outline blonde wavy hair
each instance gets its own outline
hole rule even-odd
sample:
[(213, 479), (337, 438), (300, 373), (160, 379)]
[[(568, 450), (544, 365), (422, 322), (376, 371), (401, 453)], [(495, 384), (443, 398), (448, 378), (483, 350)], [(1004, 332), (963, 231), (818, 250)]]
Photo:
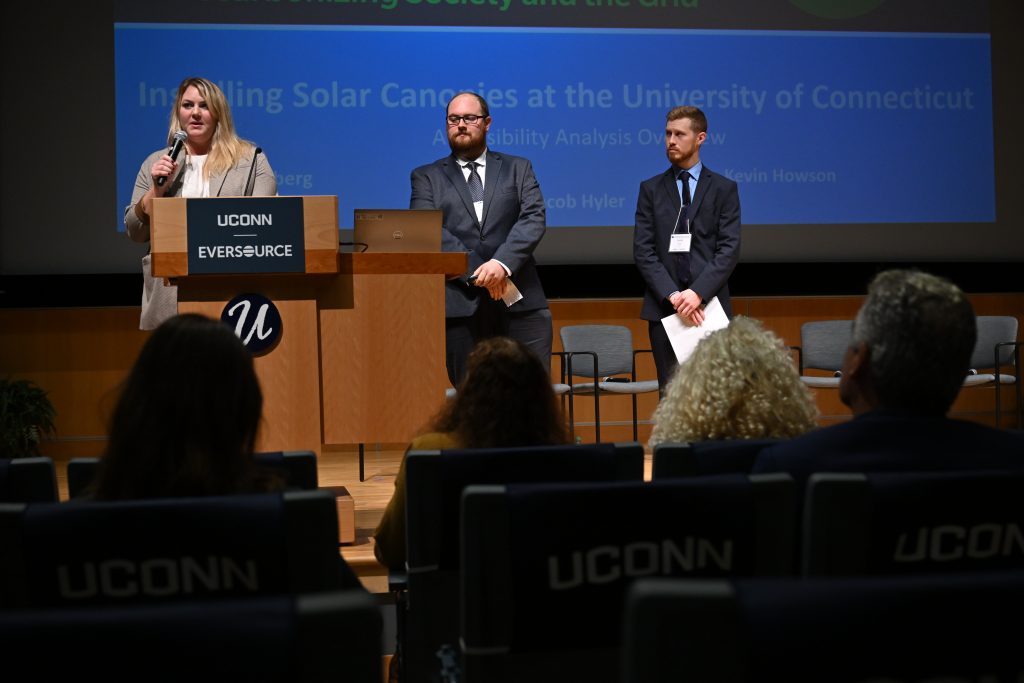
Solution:
[(726, 328), (714, 332), (700, 342), (690, 358), (678, 368), (654, 414), (655, 425), (650, 441), (651, 448), (659, 443), (730, 439), (789, 438), (815, 428), (818, 412), (810, 392), (801, 381), (792, 359), (779, 337), (764, 328), (759, 321), (738, 315)]
[(208, 157), (203, 169), (203, 176), (207, 178), (223, 173), (234, 167), (244, 158), (251, 158), (255, 149), (253, 144), (240, 138), (236, 133), (228, 101), (222, 90), (213, 82), (201, 77), (190, 77), (183, 80), (178, 88), (174, 104), (171, 110), (168, 134), (168, 145), (173, 144), (175, 133), (181, 129), (179, 110), (186, 91), (191, 86), (195, 87), (206, 102), (215, 124), (215, 128)]

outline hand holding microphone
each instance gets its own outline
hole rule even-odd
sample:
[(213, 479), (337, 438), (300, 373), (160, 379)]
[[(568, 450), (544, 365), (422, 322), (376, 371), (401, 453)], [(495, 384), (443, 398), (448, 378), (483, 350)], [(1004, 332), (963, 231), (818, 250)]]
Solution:
[[(167, 172), (157, 176), (156, 185), (161, 188), (166, 182), (169, 175), (173, 172), (175, 162), (181, 151), (187, 138), (187, 132), (180, 130), (175, 133), (173, 145), (169, 153), (171, 161), (171, 167)], [(158, 166), (161, 166), (163, 161), (162, 159), (154, 165), (154, 176)]]

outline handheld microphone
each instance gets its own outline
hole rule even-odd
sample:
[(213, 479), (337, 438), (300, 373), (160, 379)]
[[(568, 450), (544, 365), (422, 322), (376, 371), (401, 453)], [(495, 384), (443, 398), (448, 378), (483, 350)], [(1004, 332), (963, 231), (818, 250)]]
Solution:
[[(174, 134), (174, 142), (169, 154), (174, 162), (179, 155), (184, 144), (187, 139), (187, 132), (180, 130)], [(157, 185), (162, 187), (167, 182), (167, 176), (162, 176), (157, 179)]]
[(248, 178), (244, 189), (243, 196), (252, 196), (254, 189), (254, 177), (258, 155), (262, 153), (262, 149), (260, 147), (256, 147), (254, 152), (251, 166)]

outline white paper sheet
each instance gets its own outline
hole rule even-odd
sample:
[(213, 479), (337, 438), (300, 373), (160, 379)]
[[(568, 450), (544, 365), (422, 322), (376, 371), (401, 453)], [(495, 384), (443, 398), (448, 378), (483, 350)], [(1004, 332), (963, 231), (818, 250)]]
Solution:
[(511, 278), (508, 278), (506, 290), (501, 298), (508, 308), (523, 298), (521, 293), (512, 281)]
[(684, 319), (676, 314), (665, 317), (662, 322), (679, 363), (683, 363), (693, 352), (700, 340), (714, 331), (728, 326), (729, 320), (717, 297), (707, 303), (704, 310), (705, 318), (703, 323), (699, 326), (692, 325), (688, 319)]

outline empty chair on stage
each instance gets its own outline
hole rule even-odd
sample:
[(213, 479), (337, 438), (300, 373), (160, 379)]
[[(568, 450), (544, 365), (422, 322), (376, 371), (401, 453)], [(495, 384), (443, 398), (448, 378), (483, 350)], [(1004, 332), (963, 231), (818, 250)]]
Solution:
[(467, 489), (463, 498), (462, 643), (466, 683), (481, 681), (561, 681), (567, 671), (584, 681), (617, 681), (623, 598), (631, 581), (644, 576), (783, 576), (792, 574), (795, 527), (795, 487), (788, 475), (752, 476), (733, 475), (647, 483), (551, 484), (500, 487), (474, 486)]
[(883, 683), (938, 681), (1016, 682), (1024, 668), (1024, 650), (1021, 646), (1019, 616), (1024, 608), (1024, 572), (983, 573), (903, 577), (863, 577), (859, 578), (714, 580), (643, 579), (635, 583), (627, 600), (621, 681), (628, 683), (676, 683), (682, 681), (712, 681), (719, 683)]
[(1024, 472), (953, 472), (935, 473), (814, 474), (809, 481), (804, 524), (803, 569), (808, 575), (902, 574), (988, 570), (1024, 570)]

